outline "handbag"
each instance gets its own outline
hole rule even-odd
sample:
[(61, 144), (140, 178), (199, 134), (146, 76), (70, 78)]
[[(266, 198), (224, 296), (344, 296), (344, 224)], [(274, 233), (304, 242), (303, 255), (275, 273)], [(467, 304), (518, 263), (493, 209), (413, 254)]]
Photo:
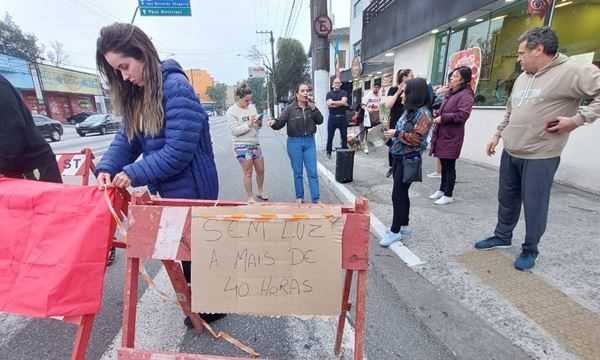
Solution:
[(402, 182), (406, 184), (414, 182), (422, 182), (422, 159), (420, 154), (409, 158), (402, 158)]

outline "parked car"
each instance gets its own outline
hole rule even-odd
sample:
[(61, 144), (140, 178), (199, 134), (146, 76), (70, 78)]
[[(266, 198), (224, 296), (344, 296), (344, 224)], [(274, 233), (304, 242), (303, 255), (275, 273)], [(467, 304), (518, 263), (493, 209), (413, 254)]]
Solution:
[(66, 122), (70, 124), (75, 124), (83, 122), (86, 119), (90, 116), (95, 114), (97, 113), (91, 112), (81, 112), (66, 119)]
[(62, 124), (58, 121), (54, 120), (43, 115), (32, 115), (36, 128), (38, 129), (44, 138), (48, 138), (55, 142), (62, 139), (63, 132), (63, 128)]
[(121, 125), (120, 119), (110, 114), (95, 114), (90, 116), (82, 122), (76, 125), (76, 130), (79, 135), (83, 137), (90, 133), (96, 133), (104, 135), (110, 132), (114, 132), (118, 131)]

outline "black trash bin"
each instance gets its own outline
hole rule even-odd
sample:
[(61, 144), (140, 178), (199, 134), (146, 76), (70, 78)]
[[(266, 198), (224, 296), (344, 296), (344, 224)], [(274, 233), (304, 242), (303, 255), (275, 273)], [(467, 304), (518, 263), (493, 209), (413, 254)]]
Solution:
[(353, 171), (354, 157), (355, 151), (348, 149), (336, 149), (336, 163), (335, 178), (337, 182), (342, 183), (347, 183), (353, 181)]

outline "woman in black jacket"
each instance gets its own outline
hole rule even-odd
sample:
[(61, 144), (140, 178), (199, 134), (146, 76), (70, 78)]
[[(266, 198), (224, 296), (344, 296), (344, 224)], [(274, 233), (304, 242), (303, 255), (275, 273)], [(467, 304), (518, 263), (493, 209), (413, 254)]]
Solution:
[(317, 164), (316, 145), (314, 135), (317, 129), (317, 125), (323, 124), (323, 116), (313, 103), (309, 99), (310, 89), (307, 84), (301, 83), (297, 88), (295, 93), (296, 99), (294, 103), (287, 107), (278, 119), (269, 121), (269, 126), (276, 130), (282, 129), (287, 124), (287, 149), (293, 171), (296, 197), (298, 203), (304, 202), (303, 168), (305, 167), (307, 171), (312, 203), (318, 203), (320, 200), (320, 195), (317, 168)]
[(63, 181), (52, 149), (36, 128), (30, 111), (15, 88), (9, 83), (7, 79), (0, 75), (0, 175), (17, 178), (25, 178), (58, 183)]

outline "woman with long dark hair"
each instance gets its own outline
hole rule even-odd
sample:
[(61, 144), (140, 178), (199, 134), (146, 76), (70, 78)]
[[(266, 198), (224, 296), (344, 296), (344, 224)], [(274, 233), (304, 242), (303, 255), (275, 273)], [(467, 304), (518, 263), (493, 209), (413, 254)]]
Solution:
[(472, 73), (470, 67), (462, 66), (453, 70), (449, 77), (449, 92), (434, 120), (435, 126), (432, 137), (431, 154), (440, 160), (442, 168), (440, 189), (431, 195), (429, 199), (436, 200), (433, 204), (440, 205), (450, 204), (454, 201), (453, 194), (456, 178), (456, 161), (460, 156), (464, 138), (465, 124), (470, 116), (474, 102), (474, 93), (471, 87)]
[(401, 117), (396, 123), (396, 127), (385, 132), (386, 137), (391, 138), (393, 142), (390, 149), (393, 159), (393, 188), (392, 193), (393, 215), (392, 225), (381, 240), (380, 245), (386, 247), (412, 233), (408, 226), (409, 222), (410, 201), (409, 196), (409, 189), (413, 181), (420, 181), (421, 163), (421, 155), (427, 146), (426, 139), (432, 124), (430, 109), (431, 97), (427, 82), (420, 77), (406, 82), (405, 90), (403, 95), (404, 103), (404, 111)]
[[(402, 101), (402, 95), (406, 85), (405, 81), (415, 78), (412, 69), (400, 69), (396, 75), (396, 86), (390, 87), (384, 102), (385, 106), (390, 109), (389, 120), (389, 129), (394, 129), (398, 120), (404, 111), (404, 107)], [(390, 152), (388, 154), (388, 162), (389, 168), (386, 177), (390, 177), (393, 172), (393, 158)], [(392, 140), (388, 141), (388, 146), (391, 146)]]
[[(123, 188), (145, 186), (153, 193), (165, 198), (218, 199), (218, 180), (207, 115), (180, 65), (173, 60), (161, 61), (155, 48), (148, 36), (135, 25), (116, 23), (101, 29), (97, 44), (96, 60), (99, 73), (107, 82), (115, 112), (122, 117), (122, 127), (97, 166), (97, 179), (101, 187), (112, 186)], [(184, 273), (189, 283), (191, 277), (190, 262), (182, 262)], [(225, 315), (219, 314), (200, 314), (207, 321), (213, 321)], [(185, 324), (190, 326), (191, 322), (188, 317)], [(144, 156), (136, 161), (140, 155)]]
[(264, 179), (264, 160), (258, 137), (259, 131), (262, 124), (255, 107), (252, 103), (252, 92), (249, 86), (245, 82), (236, 88), (235, 95), (237, 102), (228, 109), (226, 114), (230, 125), (233, 138), (232, 140), (234, 151), (236, 158), (239, 162), (243, 172), (243, 182), (248, 202), (255, 202), (255, 197), (252, 187), (253, 172), (256, 172), (257, 193), (256, 198), (265, 201), (269, 200), (263, 189)]
[(287, 149), (294, 176), (294, 183), (297, 203), (302, 203), (304, 199), (303, 168), (306, 168), (311, 195), (311, 199), (314, 204), (320, 202), (320, 194), (317, 167), (316, 145), (314, 135), (317, 130), (317, 125), (323, 124), (323, 117), (310, 98), (310, 87), (306, 83), (301, 83), (296, 87), (295, 96), (295, 101), (287, 107), (277, 120), (272, 120), (267, 124), (275, 130), (281, 129), (287, 125)]

